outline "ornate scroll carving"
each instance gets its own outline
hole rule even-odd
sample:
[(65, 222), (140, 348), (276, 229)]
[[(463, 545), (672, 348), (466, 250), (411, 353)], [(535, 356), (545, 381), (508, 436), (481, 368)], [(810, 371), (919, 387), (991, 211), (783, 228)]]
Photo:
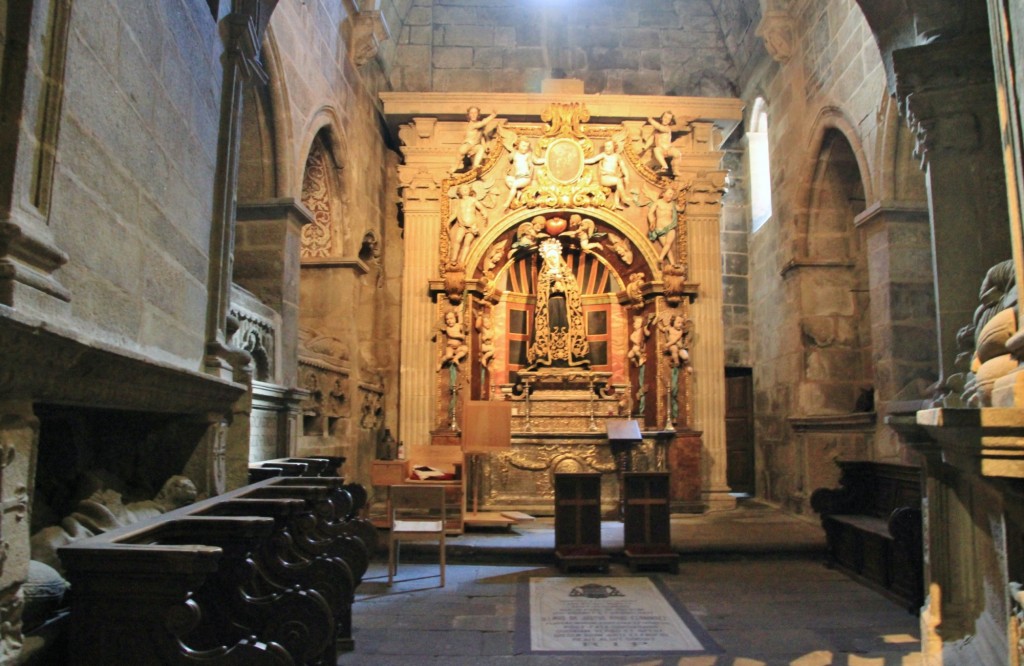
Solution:
[(312, 145), (306, 162), (302, 188), (302, 202), (313, 215), (313, 223), (303, 226), (301, 233), (302, 244), (301, 253), (302, 258), (316, 258), (329, 256), (334, 249), (332, 245), (332, 206), (328, 172), (329, 157), (321, 141), (316, 139)]

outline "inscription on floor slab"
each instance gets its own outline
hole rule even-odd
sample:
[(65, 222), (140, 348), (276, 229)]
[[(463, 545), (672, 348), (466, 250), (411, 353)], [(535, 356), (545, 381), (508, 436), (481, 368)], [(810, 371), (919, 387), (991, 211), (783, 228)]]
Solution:
[(608, 652), (637, 651), (647, 652), (664, 651), (700, 651), (705, 648), (649, 577), (630, 577), (570, 578), (555, 577), (551, 578), (530, 578), (530, 622), (532, 651)]

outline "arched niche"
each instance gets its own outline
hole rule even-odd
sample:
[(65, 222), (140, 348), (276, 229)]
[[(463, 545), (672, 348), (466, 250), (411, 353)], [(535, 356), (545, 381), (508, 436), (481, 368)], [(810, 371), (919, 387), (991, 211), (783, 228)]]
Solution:
[(332, 134), (328, 128), (323, 128), (313, 138), (307, 153), (303, 175), (301, 202), (312, 215), (312, 221), (302, 229), (301, 257), (304, 263), (343, 256), (345, 236), (343, 225), (344, 199), (340, 165), (332, 148)]
[(807, 261), (800, 273), (799, 297), (800, 321), (804, 361), (804, 383), (800, 397), (800, 411), (804, 414), (835, 414), (854, 412), (860, 391), (871, 388), (873, 381), (871, 353), (871, 326), (867, 258), (861, 231), (854, 226), (854, 220), (865, 208), (864, 184), (855, 151), (844, 134), (834, 127), (824, 131), (818, 152), (808, 200)]

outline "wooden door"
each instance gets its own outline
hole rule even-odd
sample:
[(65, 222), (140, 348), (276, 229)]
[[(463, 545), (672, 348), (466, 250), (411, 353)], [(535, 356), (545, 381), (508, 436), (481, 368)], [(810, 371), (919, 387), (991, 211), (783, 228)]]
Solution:
[(727, 481), (733, 492), (755, 494), (755, 468), (753, 418), (753, 399), (752, 376), (750, 369), (744, 368), (727, 368), (726, 373), (726, 429)]

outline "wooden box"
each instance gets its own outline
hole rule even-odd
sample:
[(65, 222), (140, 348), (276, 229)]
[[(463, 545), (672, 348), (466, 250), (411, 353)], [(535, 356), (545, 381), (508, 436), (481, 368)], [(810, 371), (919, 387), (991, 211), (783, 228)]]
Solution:
[(670, 472), (625, 472), (623, 476), (624, 529), (625, 551), (631, 570), (635, 571), (642, 566), (666, 566), (674, 573), (678, 573), (679, 555), (671, 548), (670, 519)]
[(580, 473), (576, 474), (555, 474), (555, 553), (561, 570), (565, 572), (573, 568), (597, 568), (607, 573), (610, 557), (601, 550), (601, 520), (601, 473)]

